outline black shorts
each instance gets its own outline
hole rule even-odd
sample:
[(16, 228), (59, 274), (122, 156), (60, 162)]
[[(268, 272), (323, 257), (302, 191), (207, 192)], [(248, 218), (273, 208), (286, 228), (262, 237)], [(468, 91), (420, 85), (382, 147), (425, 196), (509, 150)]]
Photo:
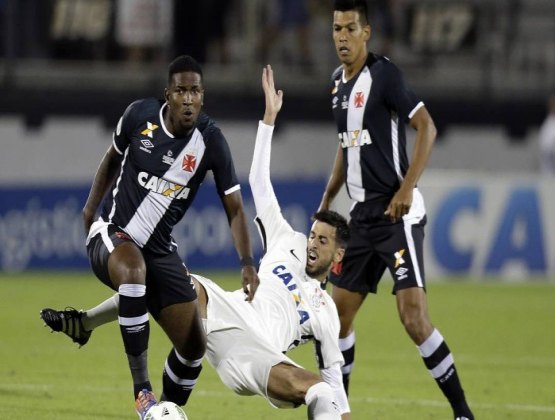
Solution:
[[(197, 296), (192, 280), (184, 263), (176, 252), (165, 255), (152, 254), (142, 249), (146, 270), (146, 296), (148, 309), (155, 319), (159, 319), (159, 314), (162, 309), (173, 304), (188, 302), (195, 300)], [(87, 245), (87, 252), (92, 269), (96, 276), (105, 284), (117, 291), (111, 281), (108, 272), (108, 259), (113, 249), (125, 242), (134, 242), (123, 230), (112, 224), (108, 224), (91, 239)]]
[(350, 232), (351, 236), (342, 262), (339, 267), (335, 267), (330, 274), (330, 282), (337, 286), (351, 291), (363, 293), (376, 293), (378, 285), (387, 267), (394, 279), (393, 290), (394, 295), (397, 290), (414, 287), (421, 287), (425, 289), (425, 283), (423, 257), (423, 250), (424, 228), (426, 221), (425, 213), (404, 217), (401, 221), (392, 223), (383, 218), (365, 217), (363, 207), (353, 214), (349, 223)]

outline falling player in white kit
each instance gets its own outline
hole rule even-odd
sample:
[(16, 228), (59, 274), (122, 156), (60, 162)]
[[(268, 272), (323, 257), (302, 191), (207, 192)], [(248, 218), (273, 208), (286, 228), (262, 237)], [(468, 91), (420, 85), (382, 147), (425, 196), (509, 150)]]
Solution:
[[(210, 280), (194, 274), (201, 314), (204, 320), (207, 336), (207, 358), (225, 384), (240, 395), (262, 395), (275, 407), (291, 407), (304, 403), (308, 406), (308, 419), (350, 419), (350, 409), (342, 383), (341, 367), (343, 358), (338, 346), (339, 320), (333, 300), (322, 288), (332, 264), (341, 261), (348, 236), (346, 220), (335, 212), (327, 211), (315, 214), (309, 238), (293, 229), (283, 217), (270, 180), (270, 161), (273, 126), (282, 103), (282, 91), (275, 92), (272, 69), (268, 66), (263, 71), (262, 82), (266, 99), (266, 110), (263, 120), (259, 124), (249, 180), (257, 212), (256, 220), (264, 243), (265, 252), (258, 273), (260, 281), (255, 300), (246, 303), (244, 291), (227, 292)], [(316, 351), (321, 377), (302, 368), (283, 353), (312, 339), (315, 343)]]
[[(270, 180), (271, 143), (274, 123), (282, 104), (282, 92), (275, 90), (272, 70), (269, 66), (263, 69), (262, 82), (266, 103), (264, 118), (259, 124), (249, 180), (257, 212), (256, 220), (265, 250), (258, 273), (260, 284), (253, 300), (249, 303), (243, 290), (227, 292), (212, 281), (197, 274), (191, 274), (197, 293), (200, 312), (207, 335), (207, 359), (217, 371), (223, 383), (240, 395), (260, 395), (267, 399), (273, 407), (284, 408), (307, 404), (308, 418), (317, 420), (350, 419), (350, 408), (342, 382), (341, 367), (344, 361), (338, 345), (339, 320), (334, 302), (323, 288), (332, 265), (342, 260), (349, 235), (346, 219), (334, 211), (326, 211), (315, 213), (309, 237), (294, 230), (283, 217)], [(299, 366), (283, 353), (309, 341), (314, 341), (320, 376)], [(80, 320), (94, 321), (97, 326), (114, 320), (118, 301), (116, 295), (91, 310), (83, 311)], [(84, 328), (80, 321), (62, 332), (71, 337)]]

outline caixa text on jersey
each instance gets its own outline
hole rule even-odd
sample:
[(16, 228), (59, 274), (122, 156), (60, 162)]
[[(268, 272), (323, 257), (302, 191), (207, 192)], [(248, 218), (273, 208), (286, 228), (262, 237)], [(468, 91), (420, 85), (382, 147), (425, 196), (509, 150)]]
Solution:
[(138, 175), (138, 181), (141, 186), (148, 190), (162, 195), (166, 197), (180, 199), (187, 199), (190, 191), (190, 188), (170, 182), (162, 178), (157, 177), (146, 172), (140, 172)]

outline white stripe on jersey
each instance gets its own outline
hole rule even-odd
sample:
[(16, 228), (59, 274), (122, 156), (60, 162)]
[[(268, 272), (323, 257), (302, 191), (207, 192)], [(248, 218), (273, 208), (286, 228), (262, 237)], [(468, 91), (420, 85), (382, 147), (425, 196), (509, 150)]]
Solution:
[(400, 182), (403, 180), (403, 176), (401, 172), (399, 154), (399, 148), (398, 129), (399, 119), (396, 114), (392, 114), (391, 123), (391, 134), (392, 144), (393, 160), (395, 171)]
[[(148, 241), (156, 227), (175, 198), (170, 195), (164, 195), (157, 192), (151, 191), (146, 196), (136, 210), (134, 215), (124, 229), (140, 247), (144, 246)], [(202, 135), (197, 128), (186, 146), (179, 154), (161, 179), (185, 188), (189, 181), (194, 175), (203, 157), (206, 147)], [(192, 158), (196, 163), (193, 169), (189, 172), (182, 167), (185, 158)]]
[(240, 190), (240, 184), (238, 184), (232, 187), (227, 190), (224, 191), (224, 195), (228, 195), (238, 190)]
[(419, 109), (423, 106), (424, 106), (424, 103), (421, 101), (420, 101), (409, 114), (408, 117), (409, 121), (411, 119), (418, 110)]
[(112, 208), (109, 214), (109, 222), (111, 222), (116, 210), (116, 197), (118, 193), (119, 189), (119, 185), (121, 180), (123, 176), (123, 169), (128, 156), (129, 151), (129, 147), (124, 151), (124, 156), (121, 163), (122, 171), (121, 169), (120, 174), (117, 180), (114, 188), (112, 192), (113, 199), (112, 202)]
[[(365, 66), (354, 85), (349, 98), (349, 104), (347, 112), (347, 130), (349, 133), (357, 131), (362, 131), (364, 118), (364, 113), (368, 100), (372, 84), (372, 78), (369, 69)], [(346, 182), (350, 196), (353, 200), (361, 202), (365, 201), (365, 191), (362, 179), (362, 170), (360, 162), (360, 150), (361, 146), (351, 147), (346, 148), (349, 169)], [(353, 106), (356, 93), (362, 93), (365, 101), (364, 106), (357, 108)]]

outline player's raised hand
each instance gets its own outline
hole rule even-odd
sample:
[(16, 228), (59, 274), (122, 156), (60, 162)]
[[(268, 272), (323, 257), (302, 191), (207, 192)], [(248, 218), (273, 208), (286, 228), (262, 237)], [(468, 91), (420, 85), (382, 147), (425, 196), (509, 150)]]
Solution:
[(266, 65), (263, 69), (262, 76), (262, 85), (265, 96), (265, 112), (263, 122), (268, 125), (274, 125), (277, 115), (281, 108), (283, 101), (283, 91), (281, 90), (276, 91), (274, 83), (274, 78), (273, 71), (270, 65)]

